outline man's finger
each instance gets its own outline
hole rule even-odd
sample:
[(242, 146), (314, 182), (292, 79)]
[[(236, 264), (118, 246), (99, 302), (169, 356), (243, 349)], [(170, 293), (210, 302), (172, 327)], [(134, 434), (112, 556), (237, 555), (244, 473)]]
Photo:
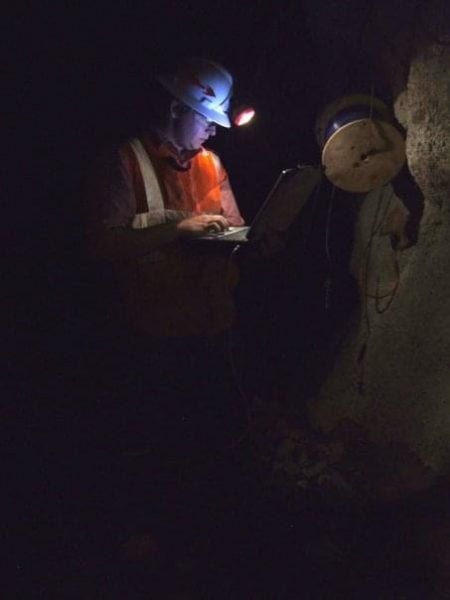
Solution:
[(229, 227), (229, 223), (227, 221), (224, 217), (219, 215), (217, 221), (217, 222), (221, 228), (221, 229), (225, 229)]

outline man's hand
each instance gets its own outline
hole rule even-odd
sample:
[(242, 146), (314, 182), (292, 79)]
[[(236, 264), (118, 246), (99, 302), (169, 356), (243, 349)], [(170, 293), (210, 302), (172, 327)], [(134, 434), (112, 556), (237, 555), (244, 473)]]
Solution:
[(229, 227), (228, 221), (221, 215), (217, 215), (201, 214), (190, 217), (181, 221), (177, 224), (177, 228), (181, 234), (188, 236), (200, 235), (209, 231), (223, 231)]

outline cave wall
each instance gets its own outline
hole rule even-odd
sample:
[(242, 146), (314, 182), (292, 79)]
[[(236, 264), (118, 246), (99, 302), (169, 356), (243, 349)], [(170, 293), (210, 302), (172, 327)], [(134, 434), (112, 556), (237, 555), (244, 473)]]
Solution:
[(392, 467), (389, 473), (377, 475), (371, 492), (389, 498), (426, 488), (450, 467), (450, 290), (448, 267), (450, 255), (450, 17), (448, 4), (442, 1), (424, 2), (398, 1), (373, 3), (351, 1), (305, 3), (328, 88), (326, 101), (350, 92), (371, 90), (392, 106), (398, 120), (406, 131), (408, 185), (389, 185), (369, 193), (362, 200), (358, 213), (351, 267), (359, 286), (361, 299), (359, 310), (348, 323), (346, 340), (336, 357), (334, 368), (309, 406), (310, 421), (318, 431), (329, 434), (348, 424), (380, 453), (381, 463)]

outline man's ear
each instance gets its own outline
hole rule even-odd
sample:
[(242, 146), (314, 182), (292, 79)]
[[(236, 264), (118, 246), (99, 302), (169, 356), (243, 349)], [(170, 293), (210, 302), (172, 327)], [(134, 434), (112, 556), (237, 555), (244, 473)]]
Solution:
[(177, 119), (179, 118), (185, 113), (189, 110), (187, 106), (175, 99), (171, 101), (170, 110), (170, 114), (173, 119)]

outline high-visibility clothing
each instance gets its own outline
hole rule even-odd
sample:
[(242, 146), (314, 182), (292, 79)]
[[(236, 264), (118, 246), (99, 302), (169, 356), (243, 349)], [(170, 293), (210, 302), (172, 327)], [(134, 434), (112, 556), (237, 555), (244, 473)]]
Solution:
[[(205, 149), (179, 157), (173, 149), (150, 138), (132, 140), (119, 150), (119, 160), (111, 171), (109, 180), (97, 188), (99, 192), (95, 200), (98, 204), (97, 225), (106, 228), (123, 226), (141, 230), (171, 220), (181, 220), (193, 214), (203, 212), (224, 215), (232, 225), (241, 225), (243, 221), (236, 204), (226, 173), (217, 155)], [(231, 324), (233, 308), (229, 285), (236, 273), (231, 276), (228, 258), (222, 254), (211, 254), (179, 242), (174, 242), (139, 258), (116, 262), (116, 276), (120, 289), (123, 308), (136, 329), (143, 332), (167, 336), (204, 335), (219, 333)]]

